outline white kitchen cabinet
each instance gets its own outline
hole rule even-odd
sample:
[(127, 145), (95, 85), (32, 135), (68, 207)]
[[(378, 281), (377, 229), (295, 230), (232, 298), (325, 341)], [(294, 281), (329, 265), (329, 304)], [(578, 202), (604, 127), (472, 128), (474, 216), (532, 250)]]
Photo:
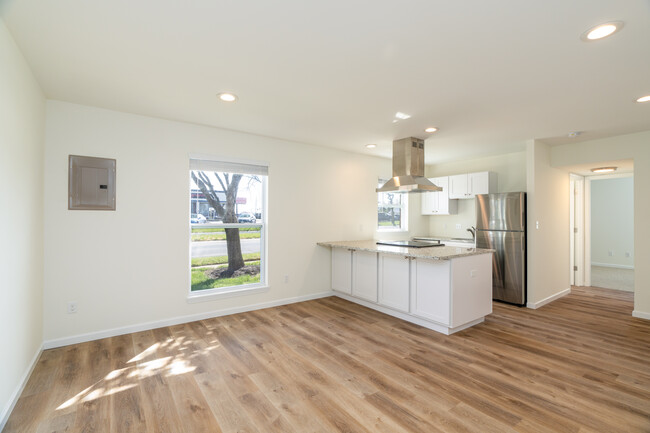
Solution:
[(347, 249), (332, 248), (331, 253), (331, 279), (332, 289), (343, 293), (352, 294), (352, 251)]
[(452, 260), (442, 261), (419, 259), (411, 259), (411, 314), (419, 317), (437, 322), (453, 329), (487, 315), (492, 312), (492, 275), (491, 260), (487, 259), (483, 255), (466, 256), (461, 260)]
[(409, 280), (410, 266), (411, 258), (407, 256), (403, 256), (388, 254), (379, 254), (378, 300), (378, 304), (403, 312), (409, 312), (409, 293), (410, 289)]
[(377, 265), (378, 259), (378, 254), (374, 252), (358, 251), (352, 252), (352, 289), (351, 294), (356, 297), (377, 303), (378, 285), (378, 277), (377, 279), (378, 269)]
[(411, 314), (448, 326), (450, 322), (450, 271), (451, 261), (447, 260), (435, 260), (413, 259), (411, 262)]
[(497, 177), (496, 173), (490, 172), (479, 172), (475, 173), (472, 173), (449, 176), (449, 199), (469, 199), (473, 198), (478, 194), (487, 194), (497, 192)]
[(428, 192), (422, 194), (421, 209), (421, 215), (448, 215), (457, 213), (457, 201), (449, 198), (449, 177), (439, 177), (437, 178), (430, 178), (429, 180), (436, 185), (442, 188), (442, 191)]

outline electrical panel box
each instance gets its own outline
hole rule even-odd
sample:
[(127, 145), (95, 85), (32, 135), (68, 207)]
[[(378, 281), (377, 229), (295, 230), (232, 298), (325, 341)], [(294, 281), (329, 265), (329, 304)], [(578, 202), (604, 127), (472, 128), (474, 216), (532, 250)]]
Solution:
[(68, 209), (73, 210), (115, 210), (116, 206), (115, 194), (116, 166), (116, 160), (114, 159), (69, 155), (69, 186)]

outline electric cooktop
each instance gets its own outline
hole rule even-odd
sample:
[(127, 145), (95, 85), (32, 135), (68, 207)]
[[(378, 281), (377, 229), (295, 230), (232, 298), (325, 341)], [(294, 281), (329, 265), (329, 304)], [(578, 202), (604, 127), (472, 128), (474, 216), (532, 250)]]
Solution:
[(395, 246), (402, 247), (420, 248), (431, 247), (437, 247), (445, 245), (439, 242), (432, 242), (412, 241), (402, 240), (392, 241), (389, 240), (385, 241), (377, 241), (376, 244), (379, 245)]

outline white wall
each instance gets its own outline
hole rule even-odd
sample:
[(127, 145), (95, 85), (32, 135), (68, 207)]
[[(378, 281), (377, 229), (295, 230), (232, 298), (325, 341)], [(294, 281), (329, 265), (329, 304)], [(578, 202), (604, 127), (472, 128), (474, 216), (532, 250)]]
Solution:
[[(219, 129), (157, 119), (48, 100), (45, 161), (45, 340), (49, 341), (79, 335), (191, 315), (196, 315), (330, 291), (330, 251), (315, 244), (319, 241), (364, 239), (374, 238), (377, 218), (377, 197), (375, 191), (378, 177), (392, 173), (390, 160)], [(263, 293), (194, 304), (186, 302), (189, 283), (189, 233), (188, 229), (189, 183), (188, 158), (189, 153), (196, 153), (269, 162), (268, 254), (270, 291)], [(67, 162), (69, 154), (117, 158), (117, 211), (71, 211), (67, 209)], [(411, 212), (410, 227), (415, 231), (423, 220), (417, 212)], [(78, 301), (78, 314), (66, 314), (67, 301)], [(412, 195), (411, 204), (419, 209), (419, 199)], [(284, 275), (289, 275), (289, 284), (284, 284)]]
[(0, 341), (2, 341), (0, 377), (0, 430), (34, 358), (40, 351), (42, 340), (43, 226), (43, 147), (45, 120), (45, 100), (39, 86), (2, 20), (0, 20), (0, 285)]
[(650, 319), (650, 267), (646, 265), (650, 262), (650, 249), (646, 247), (650, 244), (650, 225), (645, 223), (650, 215), (650, 151), (650, 131), (640, 133), (553, 147), (551, 153), (551, 164), (555, 167), (569, 166), (588, 163), (593, 163), (596, 167), (598, 162), (628, 159), (634, 159), (634, 237), (635, 241), (634, 252), (635, 276), (634, 315)]
[[(592, 178), (591, 183), (591, 259), (592, 265), (600, 265), (629, 268), (634, 268), (634, 186), (632, 176), (624, 178), (606, 178), (602, 179)], [(627, 252), (630, 257), (625, 257)]]
[[(446, 176), (474, 172), (489, 171), (497, 173), (498, 185), (497, 192), (505, 192), (526, 191), (526, 152), (520, 152), (441, 164), (431, 165), (426, 168), (427, 177), (433, 177)], [(429, 222), (428, 233), (420, 233), (425, 234), (462, 238), (471, 238), (471, 234), (465, 229), (476, 224), (475, 200), (464, 199), (458, 201), (458, 213), (453, 215), (442, 215), (426, 216)], [(455, 224), (461, 224), (461, 229), (456, 229)]]
[(555, 168), (550, 166), (550, 146), (536, 141), (532, 141), (527, 144), (527, 223), (528, 227), (527, 236), (528, 306), (535, 308), (568, 292), (570, 287), (569, 274), (569, 173), (565, 170)]

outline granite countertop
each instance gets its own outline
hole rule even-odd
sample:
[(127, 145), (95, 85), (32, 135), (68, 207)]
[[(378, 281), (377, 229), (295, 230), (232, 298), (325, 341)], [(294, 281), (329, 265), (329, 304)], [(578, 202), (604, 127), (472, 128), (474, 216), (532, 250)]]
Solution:
[(462, 257), (481, 254), (491, 254), (495, 250), (487, 249), (470, 248), (446, 246), (440, 247), (434, 247), (414, 248), (377, 245), (375, 240), (359, 240), (355, 241), (317, 242), (321, 246), (335, 248), (344, 248), (354, 250), (392, 254), (420, 258), (439, 260), (447, 260)]

